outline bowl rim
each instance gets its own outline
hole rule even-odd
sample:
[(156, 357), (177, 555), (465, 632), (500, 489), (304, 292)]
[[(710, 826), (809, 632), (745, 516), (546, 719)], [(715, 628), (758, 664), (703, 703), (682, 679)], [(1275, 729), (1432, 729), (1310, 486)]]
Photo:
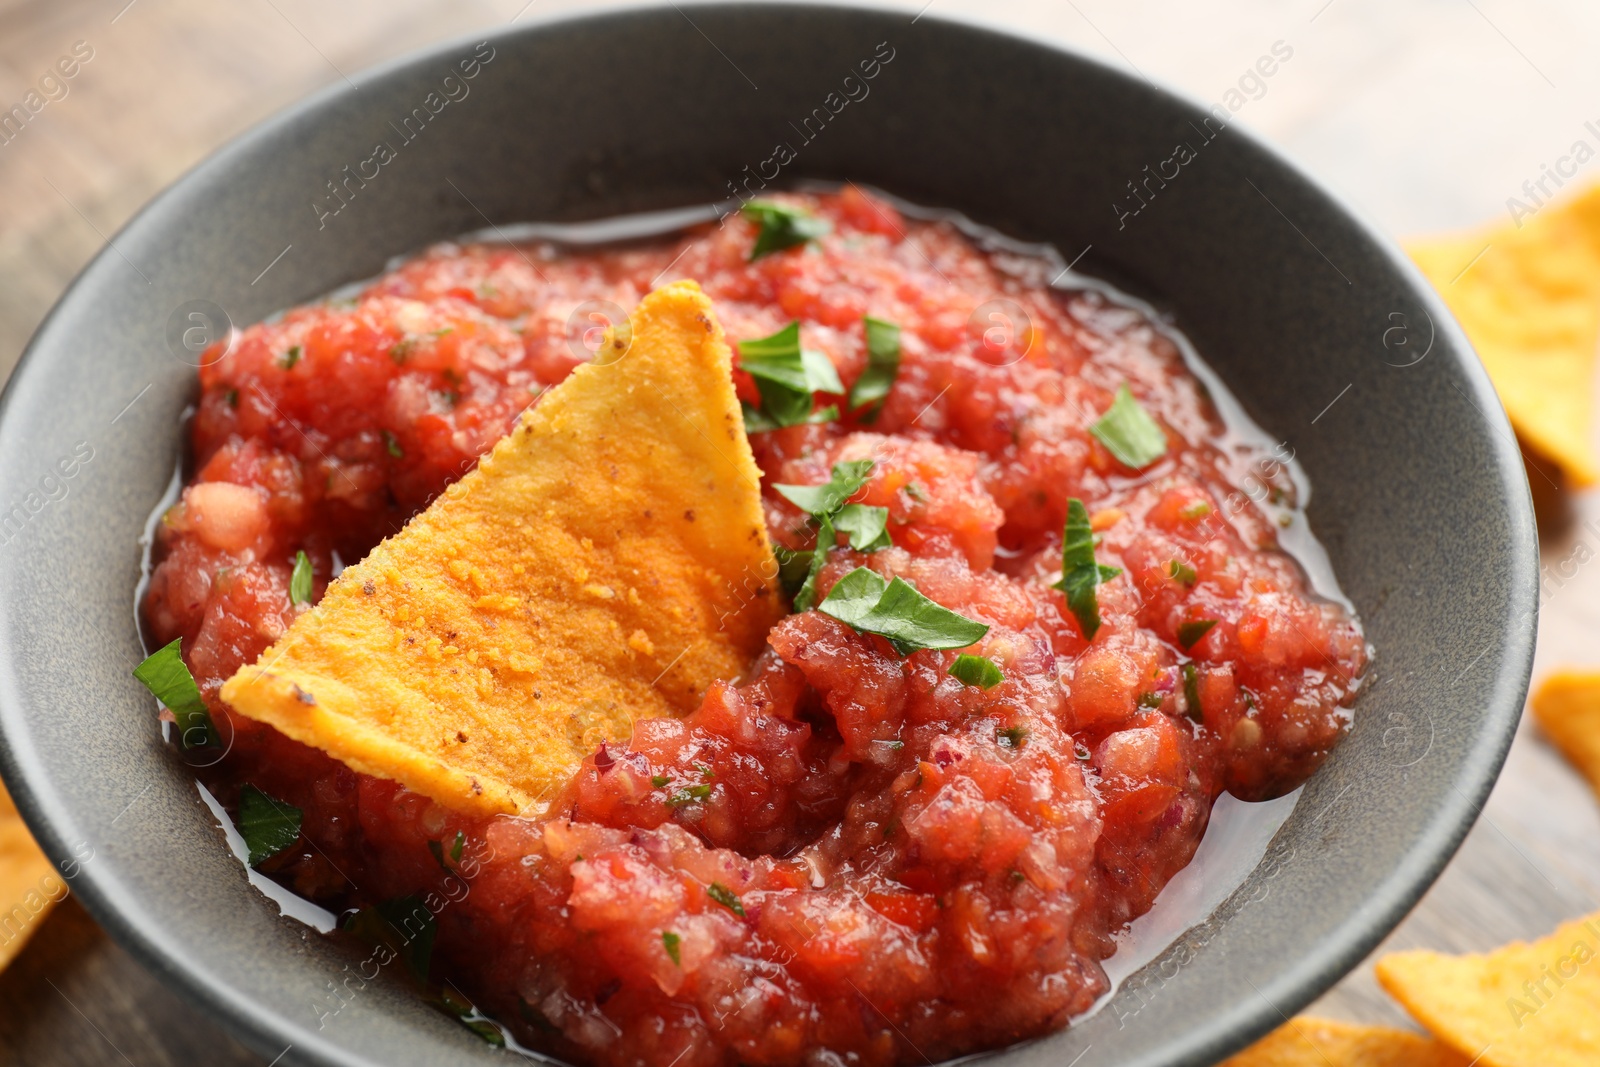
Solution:
[[(1359, 237), (1383, 255), (1420, 305), (1463, 355), (1458, 366), (1487, 424), (1490, 451), (1510, 492), (1504, 504), (1515, 535), (1506, 546), (1508, 571), (1519, 578), (1508, 605), (1526, 625), (1506, 626), (1500, 647), (1507, 667), (1484, 689), (1481, 736), (1455, 770), (1455, 793), (1434, 809), (1408, 858), (1377, 884), (1365, 903), (1259, 995), (1251, 1009), (1230, 1013), (1227, 1031), (1214, 1027), (1194, 1034), (1178, 1053), (1185, 1064), (1227, 1055), (1281, 1024), (1351, 971), (1416, 905), (1452, 859), (1485, 806), (1514, 739), (1531, 679), (1538, 609), (1538, 545), (1532, 500), (1520, 449), (1489, 376), (1450, 311), (1408, 256), (1360, 210), (1286, 150), (1238, 123), (1230, 131), (1341, 214)], [(452, 36), (388, 59), (318, 89), (250, 126), (203, 156), (139, 208), (77, 273), (32, 334), (0, 394), (0, 425), (9, 415), (21, 382), (36, 362), (42, 339), (58, 329), (90, 274), (114, 257), (114, 243), (206, 175), (224, 169), (264, 141), (310, 120), (333, 103), (401, 71), (449, 58), (467, 44), (535, 36), (572, 23), (601, 24), (674, 8), (680, 13), (733, 10), (906, 16), (910, 9), (884, 0), (630, 0), (605, 6), (543, 13), (528, 21)], [(279, 1060), (342, 1067), (379, 1063), (363, 1052), (325, 1041), (317, 1032), (228, 988), (215, 987), (201, 980), (156, 923), (119, 901), (117, 888), (87, 863), (70, 886), (96, 922), (158, 978), (206, 1011), (246, 1046)], [(27, 826), (52, 858), (72, 851), (51, 817), (51, 808), (67, 809), (53, 783), (17, 755), (27, 730), (7, 699), (0, 703), (0, 771)], [(980, 33), (1038, 49), (1185, 107), (1208, 111), (1209, 102), (1058, 40), (1027, 32), (988, 16), (930, 12), (931, 1), (911, 21), (928, 19), (956, 32)], [(6, 664), (15, 653), (0, 633), (0, 696), (11, 696)], [(1001, 1049), (976, 1054), (987, 1059), (1009, 1051)]]

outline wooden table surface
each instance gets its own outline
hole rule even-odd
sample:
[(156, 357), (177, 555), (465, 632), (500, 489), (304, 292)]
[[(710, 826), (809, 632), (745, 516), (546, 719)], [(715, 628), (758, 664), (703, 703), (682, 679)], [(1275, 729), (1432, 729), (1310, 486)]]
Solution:
[[(1580, 0), (1247, 0), (1162, 3), (1157, 0), (931, 0), (937, 13), (972, 16), (1072, 44), (1216, 102), (1278, 41), (1293, 52), (1236, 117), (1290, 152), (1387, 231), (1397, 236), (1508, 218), (1506, 200), (1587, 132), (1584, 121), (1600, 119), (1600, 67), (1591, 58), (1600, 36), (1600, 6)], [(337, 5), (311, 0), (0, 0), (0, 111), (17, 102), (73, 46), (93, 55), (19, 137), (0, 145), (0, 377), (8, 373), (26, 340), (70, 278), (140, 204), (226, 139), (313, 90), (431, 41), (585, 4), (561, 0), (347, 0)], [(1549, 931), (1560, 921), (1600, 906), (1600, 809), (1583, 783), (1525, 722), (1495, 793), (1458, 856), (1418, 908), (1378, 951), (1415, 946), (1477, 951)], [(157, 983), (70, 900), (56, 911), (0, 981), (0, 1062), (38, 1067), (69, 1065), (262, 1064), (211, 1021)], [(1557, 663), (1600, 663), (1600, 565), (1600, 494), (1565, 495), (1542, 468), (1530, 474), (1540, 506), (1546, 577), (1536, 677)], [(1407, 1025), (1406, 1016), (1375, 987), (1369, 959), (1312, 1008), (1320, 1013)]]

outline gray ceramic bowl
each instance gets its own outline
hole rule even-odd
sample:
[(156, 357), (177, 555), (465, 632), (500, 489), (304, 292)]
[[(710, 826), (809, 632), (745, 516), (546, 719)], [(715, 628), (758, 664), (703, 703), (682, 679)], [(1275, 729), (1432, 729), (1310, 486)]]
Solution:
[[(493, 222), (578, 219), (720, 199), (786, 140), (799, 150), (780, 177), (852, 178), (1059, 247), (1069, 258), (1092, 246), (1080, 266), (1161, 301), (1261, 424), (1294, 447), (1316, 489), (1310, 515), (1379, 652), (1352, 734), (1315, 777), (1250, 880), (1081, 1026), (999, 1055), (1011, 1066), (1208, 1064), (1280, 1022), (1349, 970), (1412, 906), (1458, 845), (1493, 783), (1523, 704), (1534, 638), (1537, 542), (1521, 461), (1490, 384), (1449, 316), (1395, 249), (1275, 152), (1167, 92), (1059, 48), (910, 11), (791, 5), (682, 6), (553, 19), (494, 37), (475, 78), (445, 81), (476, 42), (453, 44), (359, 77), (266, 123), (210, 158), (144, 210), (84, 272), (39, 331), (4, 396), (0, 438), (0, 694), (4, 774), (45, 849), (64, 864), (83, 903), (157, 974), (270, 1058), (321, 1064), (504, 1062), (466, 1031), (391, 984), (373, 982), (320, 1030), (316, 1009), (349, 962), (341, 949), (279, 914), (248, 883), (178, 758), (160, 742), (148, 697), (128, 673), (142, 655), (132, 616), (143, 523), (168, 485), (195, 376), (167, 343), (175, 308), (210, 300), (242, 324), (378, 271), (389, 257)], [(805, 136), (799, 128), (884, 41), (894, 54), (860, 98)], [(325, 184), (356, 173), (386, 140), (396, 156), (336, 201)], [(404, 118), (463, 89), (405, 140)], [(1195, 158), (1169, 164), (1181, 142)]]

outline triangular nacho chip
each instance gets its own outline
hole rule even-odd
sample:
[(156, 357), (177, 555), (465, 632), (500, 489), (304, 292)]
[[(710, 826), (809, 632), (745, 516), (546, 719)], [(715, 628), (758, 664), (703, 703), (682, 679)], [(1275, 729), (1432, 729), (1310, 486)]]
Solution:
[(1377, 979), (1420, 1023), (1479, 1067), (1593, 1067), (1600, 1062), (1600, 913), (1568, 923), (1544, 939), (1531, 943), (1516, 942), (1484, 955), (1451, 956), (1429, 951), (1411, 951), (1386, 956), (1377, 963)]
[(1600, 190), (1598, 186), (1562, 203), (1546, 206), (1520, 225), (1507, 225), (1460, 236), (1408, 243), (1407, 250), (1449, 305), (1481, 359), (1517, 432), (1537, 451), (1560, 465), (1577, 485), (1592, 485), (1600, 473), (1591, 444), (1592, 382), (1600, 336)]
[(760, 504), (758, 479), (731, 379), (731, 355), (704, 295), (690, 281), (647, 296), (632, 317), (631, 348), (608, 337), (612, 361), (581, 366), (543, 398), (477, 467), (358, 565), (351, 566), (255, 665), (242, 668), (223, 688), (221, 697), (236, 709), (371, 775), (392, 779), (454, 808), (492, 813), (538, 811), (542, 797), (603, 740), (627, 740), (635, 720), (691, 711), (711, 682), (740, 675), (783, 610)]
[(53, 905), (67, 895), (65, 883), (35, 842), (7, 792), (0, 785), (0, 970), (4, 969), (20, 952)]
[(1225, 1061), (1219, 1067), (1467, 1067), (1467, 1060), (1443, 1044), (1423, 1036), (1394, 1028), (1299, 1016), (1291, 1020), (1248, 1049)]
[(1595, 792), (1600, 796), (1600, 669), (1564, 669), (1551, 674), (1540, 685), (1532, 700), (1532, 710), (1539, 725), (1573, 765), (1586, 776)]

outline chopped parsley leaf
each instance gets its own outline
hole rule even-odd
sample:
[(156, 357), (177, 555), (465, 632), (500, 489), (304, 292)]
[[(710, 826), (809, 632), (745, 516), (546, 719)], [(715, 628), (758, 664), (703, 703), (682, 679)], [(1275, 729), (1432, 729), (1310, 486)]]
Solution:
[(904, 490), (911, 499), (920, 503), (926, 503), (929, 499), (924, 489), (915, 482), (906, 484)]
[(251, 867), (257, 867), (264, 861), (292, 846), (299, 837), (303, 818), (302, 809), (277, 800), (249, 783), (242, 787), (239, 803), (237, 826), (248, 851), (248, 861)]
[(305, 552), (301, 550), (297, 552), (291, 577), (289, 589), (291, 604), (296, 605), (309, 602), (313, 591), (313, 568)]
[(888, 582), (870, 568), (858, 567), (838, 580), (818, 609), (859, 631), (885, 637), (902, 657), (917, 649), (957, 649), (971, 645), (987, 633), (990, 626), (965, 617), (940, 605), (923, 595), (911, 584), (898, 577)]
[(707, 895), (714, 901), (724, 906), (741, 918), (746, 918), (746, 912), (738, 896), (720, 883), (712, 882), (707, 889)]
[(891, 547), (892, 540), (887, 528), (889, 512), (887, 508), (856, 504), (850, 504), (843, 506), (832, 521), (837, 530), (847, 534), (850, 547), (857, 551), (870, 553)]
[(670, 784), (670, 778), (665, 775), (654, 775), (651, 779), (651, 783), (654, 788), (663, 788)]
[(1197, 573), (1193, 567), (1176, 559), (1168, 561), (1168, 575), (1181, 584), (1191, 587), (1197, 582)]
[[(451, 865), (446, 863), (446, 854), (441, 841), (429, 839), (427, 843), (428, 848), (442, 869), (448, 872), (452, 870)], [(448, 855), (451, 862), (458, 864), (462, 856), (466, 840), (464, 832), (458, 831), (449, 850)]]
[(175, 717), (181, 743), (185, 749), (221, 744), (216, 730), (193, 677), (181, 657), (181, 638), (177, 638), (148, 657), (133, 671), (134, 675)]
[(838, 417), (837, 405), (813, 412), (815, 392), (843, 394), (844, 388), (833, 365), (825, 354), (801, 348), (799, 322), (795, 321), (770, 336), (738, 342), (739, 366), (754, 379), (761, 398), (760, 409), (744, 406), (746, 429), (756, 432), (811, 422), (826, 422)]
[(850, 390), (847, 405), (852, 410), (868, 407), (861, 417), (862, 422), (869, 424), (875, 421), (897, 376), (901, 358), (900, 327), (892, 323), (866, 315), (863, 320), (868, 364)]
[(1104, 415), (1090, 426), (1089, 432), (1105, 446), (1118, 461), (1131, 468), (1138, 469), (1148, 466), (1167, 452), (1166, 436), (1159, 425), (1143, 408), (1133, 396), (1126, 383), (1117, 389), (1113, 402)]
[(743, 217), (761, 227), (749, 256), (752, 262), (766, 255), (820, 238), (832, 230), (831, 223), (802, 209), (771, 201), (753, 200), (744, 204), (741, 210)]
[(829, 517), (821, 517), (819, 523), (816, 546), (809, 555), (808, 565), (803, 582), (793, 599), (793, 610), (797, 613), (807, 611), (816, 603), (816, 582), (829, 552), (836, 544), (836, 533)]
[(1028, 732), (1026, 727), (1017, 726), (997, 730), (997, 740), (1003, 747), (1020, 748), (1024, 744)]
[(844, 506), (847, 500), (862, 488), (868, 481), (875, 465), (872, 459), (838, 462), (831, 467), (830, 481), (820, 486), (780, 484), (773, 485), (774, 490), (801, 509), (815, 517), (832, 516)]
[(1003, 672), (987, 657), (966, 654), (960, 654), (948, 670), (949, 674), (968, 686), (978, 687), (987, 690), (1003, 682)]
[(1161, 694), (1151, 691), (1140, 692), (1137, 698), (1137, 703), (1140, 708), (1158, 708), (1162, 705), (1164, 697)]
[(387, 453), (392, 457), (397, 459), (404, 458), (405, 454), (396, 437), (391, 431), (385, 429), (380, 431)]
[(475, 1005), (461, 997), (459, 993), (448, 983), (441, 989), (436, 1006), (453, 1017), (491, 1046), (501, 1048), (506, 1047), (506, 1036), (499, 1024), (481, 1013)]
[(798, 594), (809, 574), (814, 554), (811, 550), (794, 550), (775, 544), (772, 549), (779, 564), (779, 580), (785, 594), (793, 600)]
[(1092, 640), (1101, 625), (1096, 590), (1100, 584), (1122, 574), (1121, 568), (1097, 564), (1094, 557), (1095, 539), (1086, 508), (1080, 499), (1070, 497), (1064, 532), (1062, 578), (1053, 587), (1064, 591), (1070, 609), (1078, 620), (1085, 640)]
[(892, 542), (887, 529), (888, 509), (844, 503), (866, 484), (874, 467), (874, 460), (864, 459), (833, 464), (828, 483), (818, 486), (777, 484), (772, 486), (778, 493), (812, 516), (818, 527), (816, 546), (808, 553), (788, 551), (780, 556), (780, 577), (787, 589), (795, 581), (799, 582), (793, 595), (793, 611), (802, 612), (814, 606), (816, 578), (835, 544), (838, 530), (848, 533), (850, 546), (859, 551), (871, 552), (889, 547)]
[(1218, 619), (1201, 619), (1199, 620), (1186, 620), (1178, 625), (1176, 631), (1177, 641), (1186, 652), (1190, 649), (1210, 631), (1217, 623)]
[(303, 354), (303, 349), (301, 345), (296, 345), (289, 348), (280, 358), (279, 362), (281, 367), (286, 370), (292, 369), (301, 359)]
[(667, 806), (675, 807), (705, 799), (711, 794), (711, 786), (706, 784), (698, 784), (689, 786), (674, 793), (666, 799)]
[(402, 958), (418, 981), (427, 982), (437, 925), (435, 916), (419, 895), (408, 895), (361, 909), (346, 919), (343, 929), (372, 945), (384, 944)]
[(675, 965), (681, 966), (680, 949), (681, 938), (677, 933), (670, 931), (663, 931), (661, 935), (665, 952)]
[(1198, 672), (1194, 663), (1186, 663), (1181, 666), (1186, 706), (1186, 716), (1196, 722), (1203, 722), (1203, 718), (1198, 689)]
[(1204, 518), (1211, 514), (1212, 508), (1208, 502), (1200, 501), (1183, 507), (1179, 512), (1179, 516), (1183, 519), (1189, 521), (1196, 521)]

